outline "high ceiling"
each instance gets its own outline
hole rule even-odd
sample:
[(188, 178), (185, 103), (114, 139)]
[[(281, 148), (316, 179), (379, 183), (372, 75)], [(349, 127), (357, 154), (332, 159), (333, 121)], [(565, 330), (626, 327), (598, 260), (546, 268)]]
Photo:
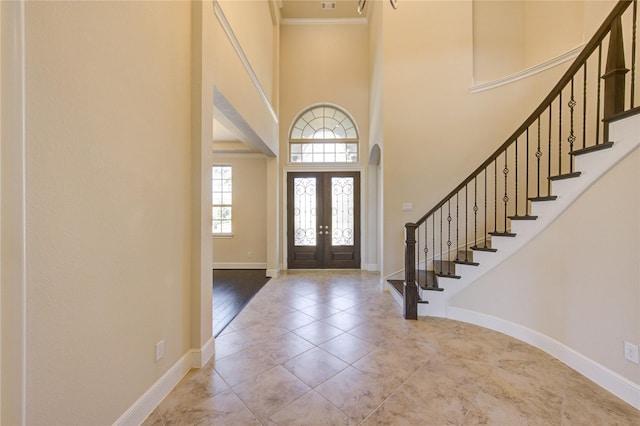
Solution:
[[(362, 16), (357, 13), (358, 0), (282, 0), (281, 15), (283, 19), (311, 19), (315, 20), (320, 19), (344, 19), (363, 18), (366, 14), (366, 7)], [(256, 148), (242, 142), (245, 138), (239, 130), (229, 123), (217, 112), (213, 127), (214, 131), (213, 137), (214, 147), (214, 151), (242, 153), (251, 152), (259, 152)], [(368, 0), (369, 3), (377, 0)]]
[[(282, 0), (283, 6), (280, 11), (283, 19), (330, 19), (353, 18), (359, 18), (364, 16), (358, 14), (357, 10), (358, 0)], [(330, 7), (335, 4), (335, 8)], [(325, 8), (322, 7), (325, 3)]]

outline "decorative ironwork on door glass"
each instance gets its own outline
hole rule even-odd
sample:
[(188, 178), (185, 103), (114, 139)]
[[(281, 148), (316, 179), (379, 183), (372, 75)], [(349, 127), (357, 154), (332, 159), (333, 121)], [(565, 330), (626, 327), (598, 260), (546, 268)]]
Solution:
[(315, 246), (317, 242), (316, 239), (316, 215), (317, 211), (316, 200), (316, 178), (294, 178), (294, 244), (297, 246)]
[(332, 246), (352, 246), (354, 243), (354, 177), (331, 177), (332, 199)]

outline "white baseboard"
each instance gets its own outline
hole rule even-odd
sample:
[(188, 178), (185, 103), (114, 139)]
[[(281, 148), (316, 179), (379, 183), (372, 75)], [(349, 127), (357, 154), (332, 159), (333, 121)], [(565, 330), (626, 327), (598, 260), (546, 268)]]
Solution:
[(447, 310), (447, 317), (453, 319), (477, 325), (503, 333), (532, 345), (546, 352), (561, 361), (613, 394), (636, 408), (640, 410), (640, 385), (636, 384), (581, 354), (573, 349), (554, 339), (529, 328), (494, 316), (449, 306)]
[(213, 356), (215, 352), (215, 338), (212, 336), (202, 347), (201, 349), (192, 349), (190, 353), (191, 353), (191, 364), (192, 368), (202, 368)]
[(266, 272), (266, 276), (272, 278), (277, 278), (279, 275), (280, 274), (280, 270), (278, 269), (267, 269)]
[(255, 263), (233, 262), (212, 262), (212, 269), (266, 269), (267, 267), (266, 263)]
[(374, 272), (378, 271), (378, 265), (376, 264), (365, 264), (363, 269), (367, 271)]
[(215, 348), (214, 339), (212, 336), (201, 349), (193, 349), (189, 351), (182, 357), (149, 388), (133, 405), (126, 410), (114, 424), (119, 426), (140, 425), (153, 411), (160, 403), (192, 368), (200, 368), (209, 361), (214, 354)]

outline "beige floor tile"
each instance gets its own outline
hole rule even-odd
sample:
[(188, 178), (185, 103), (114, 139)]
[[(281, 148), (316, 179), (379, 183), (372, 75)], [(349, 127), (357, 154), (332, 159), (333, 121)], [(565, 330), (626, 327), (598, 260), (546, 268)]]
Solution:
[(214, 368), (229, 385), (234, 386), (247, 380), (277, 365), (279, 365), (263, 351), (259, 350), (248, 349), (244, 351), (237, 353), (232, 356), (215, 361)]
[(362, 303), (356, 299), (356, 300), (346, 297), (334, 297), (333, 296), (326, 302), (330, 305), (341, 310), (344, 310)]
[(272, 415), (310, 390), (310, 388), (288, 371), (281, 366), (277, 366), (233, 388), (234, 391), (238, 396), (257, 418), (264, 424), (268, 419)]
[(295, 295), (291, 295), (288, 299), (283, 302), (290, 307), (296, 309), (302, 309), (314, 305), (318, 303), (318, 301), (303, 296)]
[(349, 365), (327, 352), (319, 348), (314, 348), (284, 363), (283, 366), (310, 387), (313, 388), (330, 378)]
[(283, 335), (281, 335), (269, 341), (257, 345), (258, 349), (267, 354), (277, 363), (281, 364), (303, 353), (314, 347), (314, 345), (306, 340), (293, 333), (290, 332)]
[(382, 383), (387, 393), (393, 392), (408, 378), (423, 365), (424, 361), (419, 358), (414, 358), (399, 351), (392, 351), (379, 348), (357, 361), (353, 366), (359, 370), (369, 374), (374, 377)]
[(343, 331), (324, 322), (319, 321), (294, 330), (293, 333), (316, 345), (321, 344), (343, 333)]
[(640, 411), (631, 406), (593, 383), (573, 370), (569, 374), (565, 399), (562, 425), (580, 425), (591, 424), (640, 426)]
[(332, 354), (347, 363), (351, 364), (378, 348), (376, 346), (350, 334), (344, 333), (320, 345), (321, 348)]
[(288, 329), (277, 326), (273, 324), (276, 320), (263, 319), (263, 323), (239, 330), (236, 332), (243, 340), (256, 344), (268, 341), (289, 331)]
[(199, 370), (193, 370), (187, 374), (173, 390), (158, 406), (161, 415), (165, 418), (171, 418), (187, 410), (193, 405), (206, 400), (230, 389), (227, 383), (211, 367), (212, 361), (203, 368)]
[(640, 425), (640, 412), (540, 350), (503, 334), (470, 324), (439, 318), (420, 318), (415, 321), (403, 321), (400, 307), (387, 292), (381, 291), (377, 275), (361, 271), (289, 271), (269, 282), (215, 341), (215, 360), (187, 375), (144, 422), (145, 426), (182, 424), (225, 425), (328, 425), (363, 424), (408, 425), (483, 424), (500, 425)]
[(145, 420), (141, 425), (142, 426), (164, 426), (164, 423), (160, 414), (159, 410), (156, 408)]
[(492, 374), (478, 383), (481, 389), (478, 393), (472, 407), (465, 417), (465, 424), (522, 424), (545, 425), (560, 425), (562, 417), (563, 397), (549, 391), (543, 388), (534, 386), (527, 386), (525, 377), (522, 381), (514, 381), (512, 377), (506, 377), (498, 371), (493, 370)]
[(356, 424), (346, 415), (314, 391), (311, 391), (282, 409), (270, 417), (268, 424), (270, 426), (325, 426), (329, 425), (340, 426), (348, 426)]
[(186, 410), (180, 414), (167, 419), (165, 417), (165, 423), (167, 426), (172, 425), (259, 425), (261, 424), (233, 392), (229, 390), (209, 399), (193, 405), (190, 409)]
[(330, 316), (340, 312), (340, 310), (325, 303), (317, 303), (317, 304), (300, 309), (298, 310), (317, 319), (323, 319)]
[(246, 349), (254, 343), (249, 341), (248, 341), (235, 331), (230, 333), (218, 336), (215, 340), (215, 354), (214, 352), (215, 359), (221, 359), (228, 356)]
[(297, 311), (296, 312), (290, 313), (280, 317), (274, 320), (273, 324), (279, 327), (285, 328), (289, 330), (294, 330), (317, 321), (317, 319), (301, 312)]
[(319, 386), (315, 390), (321, 395), (342, 411), (351, 417), (354, 421), (359, 422), (363, 421), (388, 395), (385, 391), (383, 384), (379, 382), (376, 378), (353, 367), (349, 367), (335, 376)]
[(323, 319), (322, 321), (327, 323), (331, 325), (344, 331), (351, 330), (366, 321), (362, 317), (345, 312), (340, 312), (333, 315)]
[(468, 402), (457, 393), (449, 388), (439, 389), (435, 386), (425, 391), (424, 387), (415, 386), (415, 384), (405, 383), (375, 410), (362, 424), (367, 425), (445, 425), (459, 425), (468, 410)]

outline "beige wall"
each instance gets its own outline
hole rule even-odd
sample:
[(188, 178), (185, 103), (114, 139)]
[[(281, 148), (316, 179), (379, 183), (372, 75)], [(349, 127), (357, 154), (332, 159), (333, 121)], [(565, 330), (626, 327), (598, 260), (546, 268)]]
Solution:
[[(27, 424), (111, 424), (191, 348), (190, 327), (191, 263), (190, 124), (190, 3), (181, 2), (28, 2), (26, 6), (27, 64), (27, 236)], [(154, 362), (155, 344), (163, 338), (166, 344), (164, 360)]]
[[(361, 178), (364, 194), (368, 193), (366, 166), (368, 161), (369, 131), (368, 29), (366, 24), (347, 24), (282, 25), (281, 29), (280, 98), (280, 167), (291, 167), (288, 163), (288, 134), (292, 122), (298, 113), (310, 105), (325, 102), (336, 104), (350, 113), (358, 126), (360, 141), (360, 164), (365, 167)], [(366, 215), (361, 224), (362, 230), (366, 230), (370, 219)], [(368, 247), (368, 240), (364, 241), (363, 252), (371, 251)], [(283, 198), (281, 211), (284, 211), (285, 201)], [(367, 263), (367, 259), (363, 257), (363, 266)]]
[(368, 205), (369, 216), (368, 233), (369, 242), (368, 249), (368, 262), (372, 269), (381, 270), (384, 255), (382, 235), (383, 221), (381, 204), (383, 199), (382, 188), (383, 177), (381, 164), (384, 160), (383, 119), (382, 115), (383, 103), (383, 38), (381, 2), (373, 2), (368, 6), (369, 36), (369, 153), (377, 145), (379, 156), (378, 161), (371, 161), (368, 172), (369, 176)]
[(22, 33), (21, 10), (24, 4), (17, 2), (1, 2), (0, 6), (1, 22), (1, 90), (1, 118), (0, 169), (1, 173), (0, 236), (1, 245), (0, 258), (1, 267), (0, 318), (0, 395), (0, 424), (23, 424), (25, 403), (23, 396), (24, 391), (25, 357), (25, 329), (26, 301), (24, 292), (25, 284), (24, 230), (25, 225), (24, 206), (24, 164), (22, 160), (25, 148), (23, 103), (24, 95), (22, 88), (24, 79), (22, 63), (24, 38)]
[(537, 1), (525, 1), (525, 49), (524, 68), (531, 67), (560, 55), (586, 42), (584, 38), (584, 1)]
[(488, 273), (454, 298), (450, 305), (491, 315), (529, 328), (550, 337), (633, 382), (640, 385), (640, 368), (623, 358), (623, 340), (638, 345), (640, 337), (640, 269), (638, 261), (640, 250), (640, 191), (640, 150), (625, 159), (586, 192), (542, 234), (504, 263)]
[(525, 69), (526, 47), (526, 1), (473, 1), (473, 44), (474, 76), (476, 83), (493, 80)]
[(494, 1), (474, 0), (473, 7), (474, 78), (476, 83), (486, 82), (513, 74), (552, 59), (580, 45), (584, 40), (584, 1)]
[[(384, 103), (383, 110), (384, 132), (383, 164), (384, 256), (383, 277), (403, 269), (403, 227), (406, 222), (416, 221), (460, 182), (510, 136), (556, 82), (567, 64), (518, 82), (475, 94), (469, 90), (473, 80), (472, 2), (407, 2), (394, 11), (383, 7), (384, 55)], [(404, 202), (413, 202), (414, 211), (401, 211)], [(446, 43), (437, 43), (433, 40), (446, 40)], [(403, 30), (407, 28), (412, 28), (411, 33)]]
[[(214, 34), (215, 86), (228, 100), (243, 119), (250, 124), (253, 130), (275, 155), (278, 151), (278, 124), (276, 106), (277, 102), (273, 88), (277, 66), (273, 52), (277, 29), (274, 25), (269, 8), (269, 1), (263, 0), (239, 1), (223, 0), (218, 3), (239, 45), (234, 46), (220, 24), (223, 15), (216, 14)], [(257, 83), (267, 98), (262, 97), (239, 55), (238, 47), (244, 54), (257, 79)], [(207, 14), (209, 9), (208, 2), (205, 6)]]
[(213, 238), (213, 261), (214, 267), (223, 268), (266, 268), (267, 256), (267, 224), (266, 220), (267, 198), (266, 178), (267, 166), (266, 157), (253, 157), (243, 158), (238, 156), (230, 157), (214, 154), (214, 164), (231, 165), (233, 175), (233, 237)]

